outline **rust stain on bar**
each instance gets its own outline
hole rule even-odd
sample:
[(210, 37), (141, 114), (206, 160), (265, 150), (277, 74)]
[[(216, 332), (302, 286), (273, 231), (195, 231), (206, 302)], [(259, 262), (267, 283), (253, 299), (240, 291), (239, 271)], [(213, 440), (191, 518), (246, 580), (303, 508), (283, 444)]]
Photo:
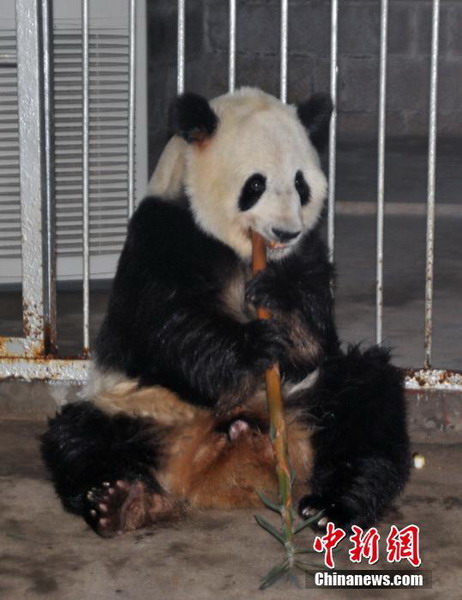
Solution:
[(405, 371), (405, 385), (408, 390), (433, 390), (456, 391), (462, 391), (462, 372), (456, 371), (433, 369), (409, 369)]

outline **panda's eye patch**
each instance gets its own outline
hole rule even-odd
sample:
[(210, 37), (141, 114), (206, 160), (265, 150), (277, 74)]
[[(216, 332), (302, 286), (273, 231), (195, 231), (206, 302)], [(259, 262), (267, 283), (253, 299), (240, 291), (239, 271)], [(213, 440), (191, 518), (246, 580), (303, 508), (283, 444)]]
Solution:
[(266, 179), (261, 173), (256, 173), (249, 177), (242, 188), (239, 200), (239, 210), (244, 211), (249, 210), (253, 206), (254, 206), (266, 189)]
[(295, 187), (300, 197), (301, 206), (305, 206), (309, 202), (310, 198), (310, 188), (304, 177), (302, 172), (300, 170), (296, 172), (295, 181)]

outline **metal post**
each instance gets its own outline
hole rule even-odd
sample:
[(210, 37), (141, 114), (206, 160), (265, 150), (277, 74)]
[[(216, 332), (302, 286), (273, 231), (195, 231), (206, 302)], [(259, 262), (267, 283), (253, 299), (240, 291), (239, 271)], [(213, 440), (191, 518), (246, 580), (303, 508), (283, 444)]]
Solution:
[(89, 0), (82, 0), (82, 84), (83, 96), (82, 119), (83, 132), (82, 147), (82, 167), (83, 179), (82, 183), (83, 237), (83, 354), (86, 355), (89, 351), (89, 286), (90, 266), (89, 243), (89, 129), (90, 125), (89, 104), (89, 85), (90, 87), (89, 74)]
[(136, 89), (135, 90), (136, 75), (136, 0), (130, 0), (129, 9), (129, 96), (128, 119), (128, 217), (130, 218), (134, 211), (135, 199), (135, 131)]
[(236, 0), (229, 0), (229, 67), (228, 71), (229, 75), (228, 80), (228, 86), (229, 92), (234, 92), (235, 88), (236, 55)]
[(43, 209), (51, 198), (48, 195), (46, 170), (50, 155), (45, 141), (44, 90), (41, 61), (43, 48), (41, 44), (42, 26), (42, 5), (40, 0), (16, 0), (18, 109), (19, 113), (21, 222), (22, 228), (23, 301), (23, 320), (24, 338), (15, 338), (5, 345), (6, 353), (11, 356), (18, 355), (33, 357), (45, 353), (45, 340), (44, 263), (47, 259), (48, 227), (50, 223), (47, 219), (43, 219)]
[(384, 186), (385, 164), (385, 138), (386, 116), (386, 82), (387, 58), (388, 14), (388, 0), (381, 0), (380, 31), (380, 62), (379, 85), (379, 112), (378, 135), (378, 165), (377, 188), (377, 222), (376, 287), (376, 340), (377, 344), (381, 344), (383, 339), (383, 259), (384, 237)]
[(331, 41), (330, 64), (330, 92), (334, 107), (331, 119), (329, 135), (329, 161), (328, 190), (328, 207), (327, 228), (328, 244), (330, 259), (334, 261), (335, 229), (335, 193), (336, 171), (336, 140), (337, 118), (337, 97), (338, 53), (338, 0), (331, 0)]
[(178, 94), (182, 94), (184, 92), (185, 66), (185, 0), (178, 0), (177, 34), (177, 90)]
[(281, 21), (280, 44), (280, 98), (283, 103), (286, 103), (287, 99), (287, 75), (288, 53), (288, 0), (281, 0)]
[(436, 154), (437, 102), (438, 67), (439, 26), (440, 8), (440, 0), (433, 0), (432, 24), (431, 59), (430, 90), (429, 133), (428, 160), (427, 201), (426, 259), (425, 317), (425, 333), (424, 344), (425, 354), (424, 367), (430, 369), (432, 361), (432, 334), (433, 312), (433, 282), (434, 248), (435, 208), (435, 176)]

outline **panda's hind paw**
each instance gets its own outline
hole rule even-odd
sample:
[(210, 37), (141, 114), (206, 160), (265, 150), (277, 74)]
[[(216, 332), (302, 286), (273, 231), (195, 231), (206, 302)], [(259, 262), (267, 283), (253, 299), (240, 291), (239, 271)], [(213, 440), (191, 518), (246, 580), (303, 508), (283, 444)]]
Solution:
[(104, 482), (99, 487), (95, 487), (88, 491), (86, 496), (88, 512), (87, 510), (86, 520), (97, 533), (103, 537), (111, 537), (151, 525), (157, 521), (171, 519), (178, 515), (178, 510), (166, 495), (152, 493), (142, 481), (129, 481), (119, 480), (114, 483)]

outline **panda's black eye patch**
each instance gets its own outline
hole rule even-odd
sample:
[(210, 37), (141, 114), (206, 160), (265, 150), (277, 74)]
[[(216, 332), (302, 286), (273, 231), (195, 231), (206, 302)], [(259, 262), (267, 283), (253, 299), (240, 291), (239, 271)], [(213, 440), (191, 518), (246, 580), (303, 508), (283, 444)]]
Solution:
[(266, 189), (266, 179), (261, 173), (256, 173), (249, 177), (242, 188), (239, 200), (239, 210), (244, 211), (249, 210), (253, 206), (254, 206)]
[(304, 177), (302, 172), (300, 170), (296, 172), (295, 181), (295, 187), (300, 197), (301, 206), (305, 206), (309, 202), (310, 198), (310, 188)]

